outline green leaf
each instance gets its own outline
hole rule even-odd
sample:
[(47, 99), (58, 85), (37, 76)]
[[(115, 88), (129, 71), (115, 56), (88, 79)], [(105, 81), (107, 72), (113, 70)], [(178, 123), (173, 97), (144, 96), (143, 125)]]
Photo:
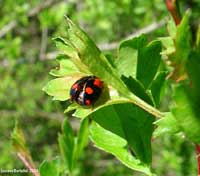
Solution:
[(76, 74), (77, 76), (78, 72), (80, 75), (79, 71), (72, 61), (70, 59), (63, 55), (60, 55), (56, 58), (59, 63), (59, 67), (55, 69), (52, 69), (50, 72), (51, 75), (59, 77), (68, 76), (70, 76)]
[[(190, 11), (187, 11), (181, 21), (181, 22), (174, 31), (176, 31), (176, 35), (172, 34), (170, 34), (172, 39), (173, 39), (174, 47), (175, 49), (173, 53), (169, 53), (168, 58), (168, 59), (173, 67), (174, 69), (171, 75), (171, 78), (177, 81), (184, 80), (186, 77), (186, 64), (189, 58), (190, 53), (192, 49), (191, 42), (191, 34), (190, 27), (189, 23)], [(169, 45), (167, 49), (167, 50), (171, 50), (170, 48), (173, 46)]]
[(196, 37), (196, 44), (197, 50), (200, 50), (200, 23), (198, 26)]
[(59, 134), (58, 140), (61, 153), (63, 159), (65, 163), (65, 166), (67, 166), (69, 174), (73, 174), (76, 167), (77, 161), (79, 158), (83, 150), (86, 145), (88, 140), (88, 136), (89, 130), (88, 128), (89, 120), (88, 118), (82, 120), (81, 124), (77, 137), (74, 136), (74, 133), (72, 128), (70, 124), (67, 119), (64, 120), (62, 128), (62, 134)]
[(78, 56), (76, 51), (73, 47), (71, 43), (66, 39), (64, 40), (63, 38), (59, 37), (52, 39), (55, 41), (56, 45), (56, 46), (59, 50), (61, 53), (59, 53), (67, 56), (71, 58), (77, 59), (78, 61), (79, 57), (80, 56)]
[(187, 63), (186, 66), (187, 64), (187, 71), (189, 78), (191, 82), (191, 83), (190, 87), (196, 102), (200, 105), (200, 83), (199, 79), (200, 69), (200, 49), (199, 51), (195, 51), (191, 52), (190, 57), (190, 58)]
[(61, 153), (62, 156), (68, 168), (70, 173), (72, 173), (74, 165), (73, 155), (74, 151), (74, 136), (73, 131), (67, 119), (65, 119), (63, 123), (63, 127), (62, 130), (63, 134), (59, 134), (58, 140)]
[(191, 46), (191, 35), (189, 23), (190, 11), (187, 11), (177, 28), (177, 31), (175, 41), (176, 51), (176, 55), (173, 60), (177, 63), (185, 63), (188, 58), (189, 52), (190, 54)]
[(115, 61), (115, 64), (120, 75), (123, 75), (127, 77), (132, 76), (134, 79), (136, 76), (136, 71), (137, 61), (138, 49), (145, 46), (147, 42), (147, 39), (145, 35), (141, 35), (141, 36), (133, 38), (134, 39), (127, 40), (121, 43), (119, 49), (119, 53), (118, 57)]
[(53, 96), (53, 100), (57, 100), (64, 101), (70, 98), (69, 97), (69, 96), (71, 85), (76, 81), (77, 77), (74, 77), (70, 76), (72, 77), (67, 77), (57, 78), (50, 81), (48, 83), (42, 90), (46, 92), (49, 95)]
[(108, 61), (113, 68), (115, 68), (116, 67), (115, 62), (116, 58), (110, 53), (106, 53), (105, 56)]
[(159, 66), (161, 59), (161, 54), (160, 56), (161, 48), (161, 42), (159, 41), (154, 41), (150, 43), (150, 44), (143, 48), (139, 49), (138, 54), (138, 60), (136, 78), (144, 85), (145, 89), (148, 88), (155, 76)]
[(15, 127), (11, 136), (13, 143), (13, 144), (15, 147), (15, 149), (20, 150), (26, 151), (27, 149), (26, 145), (26, 141), (22, 130), (19, 125), (17, 120), (16, 119), (15, 126)]
[(95, 111), (95, 109), (78, 107), (74, 113), (73, 112), (72, 116), (75, 117), (82, 119), (85, 118), (94, 111)]
[(161, 51), (161, 55), (169, 55), (175, 52), (175, 48), (173, 39), (171, 38), (173, 37), (160, 37), (159, 40), (161, 41), (163, 48), (162, 53)]
[(139, 159), (143, 162), (147, 164), (150, 164), (151, 160), (151, 137), (153, 130), (153, 122), (154, 118), (149, 114), (140, 108), (132, 104), (126, 103), (121, 103), (119, 104), (115, 104), (108, 106), (102, 107), (91, 114), (88, 116), (97, 122), (97, 123), (107, 130), (108, 130), (118, 135), (126, 140), (127, 140), (128, 144), (134, 152), (138, 158)]
[(131, 92), (133, 93), (138, 97), (142, 99), (149, 104), (153, 105), (153, 103), (151, 99), (147, 93), (146, 92), (143, 86), (140, 82), (135, 79), (131, 77), (128, 78), (122, 75), (122, 79)]
[(155, 125), (157, 125), (157, 127), (153, 133), (153, 136), (154, 138), (159, 137), (166, 134), (174, 134), (180, 132), (180, 127), (177, 121), (173, 116), (172, 113), (166, 113), (166, 116), (154, 122)]
[(93, 123), (90, 127), (90, 137), (91, 139), (97, 147), (113, 155), (125, 165), (130, 168), (144, 173), (148, 175), (152, 175), (151, 171), (148, 165), (144, 165), (146, 164), (139, 162), (141, 161), (132, 156), (130, 152), (127, 149), (127, 141), (117, 135), (106, 130), (95, 123)]
[(159, 72), (159, 73), (153, 81), (151, 87), (150, 87), (152, 95), (154, 99), (154, 101), (156, 105), (156, 107), (158, 107), (160, 103), (161, 98), (162, 88), (164, 87), (165, 81), (165, 80), (167, 73), (163, 71), (164, 72)]
[(70, 55), (71, 50), (69, 53), (65, 53), (66, 51), (65, 47), (68, 47), (68, 45), (64, 39), (58, 38), (56, 39), (57, 45), (63, 52), (64, 53), (68, 55), (72, 61), (78, 68), (80, 72), (84, 73), (91, 74), (91, 73), (101, 78), (105, 83), (109, 83), (110, 84), (118, 90), (122, 92), (126, 92), (127, 95), (127, 89), (121, 80), (117, 72), (116, 71), (109, 62), (108, 60), (100, 51), (96, 46), (92, 40), (77, 26), (70, 21), (69, 20), (69, 24), (70, 28), (68, 29), (70, 45), (72, 45), (77, 53), (78, 57), (74, 58), (74, 54)]
[(172, 38), (175, 38), (177, 29), (176, 30), (176, 25), (173, 19), (172, 18), (168, 21), (167, 25), (167, 29), (169, 34)]
[(59, 169), (60, 161), (57, 159), (56, 159), (49, 161), (45, 161), (40, 165), (39, 170), (41, 176), (59, 176)]
[(71, 43), (76, 50), (80, 59), (82, 64), (86, 66), (91, 73), (101, 78), (106, 83), (111, 85), (118, 90), (125, 94), (129, 93), (128, 92), (126, 87), (121, 80), (119, 75), (109, 62), (108, 60), (101, 52), (96, 46), (94, 42), (88, 37), (86, 33), (68, 19), (67, 18), (68, 26), (69, 26), (68, 31), (68, 38)]
[(55, 43), (56, 43), (56, 47), (58, 48), (62, 55), (65, 55), (71, 59), (71, 60), (76, 66), (80, 72), (88, 74), (92, 74), (91, 73), (86, 65), (82, 63), (77, 51), (77, 50), (73, 44), (70, 40), (64, 39), (60, 37), (58, 37), (54, 39)]
[(172, 110), (172, 112), (177, 121), (181, 128), (181, 130), (183, 130), (188, 138), (194, 142), (199, 143), (200, 143), (200, 121), (199, 114), (200, 110), (198, 105), (194, 102), (192, 97), (191, 96), (191, 91), (183, 84), (180, 85), (174, 88), (174, 95), (173, 95), (176, 105)]
[(75, 147), (74, 158), (76, 161), (79, 158), (82, 152), (88, 141), (89, 127), (89, 120), (90, 119), (86, 118), (82, 120), (80, 128), (78, 134)]
[(29, 163), (33, 168), (34, 166), (34, 164), (28, 148), (26, 144), (26, 142), (24, 134), (17, 120), (16, 119), (15, 126), (15, 127), (13, 131), (11, 136), (12, 140), (12, 144), (17, 153), (18, 153), (24, 157)]

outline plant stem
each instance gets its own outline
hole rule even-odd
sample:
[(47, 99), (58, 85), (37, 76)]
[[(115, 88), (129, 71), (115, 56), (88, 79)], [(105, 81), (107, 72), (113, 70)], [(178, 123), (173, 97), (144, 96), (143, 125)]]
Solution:
[(18, 152), (17, 155), (19, 158), (30, 172), (35, 176), (40, 176), (40, 175), (36, 168), (27, 160), (25, 156)]
[(158, 110), (154, 107), (150, 105), (141, 99), (134, 95), (130, 96), (132, 97), (133, 103), (140, 107), (154, 116), (158, 118), (163, 118), (165, 115), (165, 113), (163, 113)]
[(200, 176), (200, 145), (196, 144), (196, 152), (198, 165), (198, 176)]
[(176, 25), (180, 24), (181, 20), (180, 14), (177, 6), (177, 0), (165, 0), (166, 5), (168, 10), (171, 14), (176, 24)]

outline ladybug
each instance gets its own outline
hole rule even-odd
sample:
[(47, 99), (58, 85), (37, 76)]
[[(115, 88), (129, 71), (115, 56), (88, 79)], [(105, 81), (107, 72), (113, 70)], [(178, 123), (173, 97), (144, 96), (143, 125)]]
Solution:
[(76, 81), (72, 86), (70, 90), (70, 101), (76, 101), (79, 105), (84, 106), (89, 106), (95, 103), (100, 96), (102, 91), (103, 85), (103, 83), (98, 77), (94, 76), (85, 76)]

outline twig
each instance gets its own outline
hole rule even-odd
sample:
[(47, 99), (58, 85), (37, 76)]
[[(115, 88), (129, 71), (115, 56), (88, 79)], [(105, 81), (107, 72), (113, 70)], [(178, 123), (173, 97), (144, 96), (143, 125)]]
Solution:
[(42, 31), (41, 42), (40, 52), (39, 56), (40, 60), (44, 60), (45, 59), (45, 55), (47, 47), (48, 35), (48, 28), (44, 28)]
[(126, 39), (130, 39), (144, 33), (146, 34), (150, 33), (163, 26), (167, 23), (167, 20), (165, 19), (160, 20), (162, 21), (156, 22), (155, 22), (151, 24), (150, 25), (145, 27), (141, 29), (126, 37)]
[[(162, 19), (161, 21), (157, 22), (155, 22), (151, 24), (150, 25), (138, 30), (139, 31), (136, 31), (126, 37), (125, 39), (130, 39), (144, 33), (145, 34), (151, 33), (152, 32), (161, 27), (165, 25), (167, 21), (166, 19)], [(107, 43), (98, 45), (101, 50), (112, 50), (118, 47), (118, 46), (120, 42), (114, 42), (110, 43)]]
[(176, 25), (180, 24), (181, 20), (180, 14), (178, 10), (177, 3), (176, 5), (176, 0), (165, 0), (166, 5), (168, 10), (171, 14), (176, 24)]
[(29, 169), (30, 172), (35, 176), (40, 176), (40, 175), (37, 169), (30, 163), (29, 162), (22, 154), (18, 152), (17, 155), (19, 158), (23, 163), (27, 169)]
[(200, 145), (196, 144), (196, 152), (198, 165), (198, 176), (200, 176)]
[(17, 24), (17, 21), (11, 21), (11, 22), (4, 26), (0, 31), (0, 38), (2, 38), (5, 34), (6, 36), (6, 33), (13, 29)]
[[(47, 0), (49, 1), (44, 1), (42, 2), (37, 6), (28, 12), (27, 16), (29, 17), (33, 17), (37, 15), (38, 13), (44, 9), (48, 8), (57, 3), (61, 1), (62, 0)], [(1, 29), (0, 30), (0, 38), (1, 38), (7, 34), (5, 33), (7, 33), (13, 29), (17, 26), (18, 22), (17, 20), (13, 20), (7, 24)]]
[(45, 55), (45, 59), (47, 60), (51, 60), (56, 58), (56, 56), (60, 53), (56, 51), (53, 52), (50, 52)]

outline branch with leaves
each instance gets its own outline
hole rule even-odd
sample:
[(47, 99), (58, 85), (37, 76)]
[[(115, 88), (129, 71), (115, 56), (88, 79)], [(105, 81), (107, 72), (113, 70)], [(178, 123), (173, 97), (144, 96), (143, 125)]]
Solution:
[[(167, 133), (175, 134), (181, 131), (190, 140), (196, 143), (200, 143), (200, 121), (196, 116), (196, 107), (195, 102), (199, 102), (199, 82), (197, 78), (199, 67), (199, 54), (198, 50), (194, 50), (190, 43), (191, 35), (189, 28), (189, 22), (190, 12), (188, 11), (178, 25), (171, 20), (168, 23), (167, 27), (170, 35), (148, 43), (146, 35), (141, 35), (124, 41), (120, 44), (117, 57), (103, 55), (92, 40), (88, 37), (86, 33), (71, 21), (67, 19), (68, 26), (67, 30), (68, 36), (64, 39), (60, 37), (54, 39), (60, 55), (57, 56), (59, 67), (50, 71), (50, 74), (56, 77), (47, 84), (43, 89), (48, 95), (53, 96), (53, 100), (66, 101), (71, 97), (65, 92), (70, 92), (71, 86), (79, 78), (88, 75), (94, 75), (100, 78), (105, 85), (102, 95), (96, 104), (91, 108), (86, 108), (78, 105), (74, 102), (68, 106), (65, 112), (69, 113), (73, 111), (73, 116), (80, 118), (88, 118), (92, 119), (92, 123), (89, 128), (90, 133), (90, 137), (97, 147), (116, 156), (123, 164), (132, 169), (140, 171), (148, 175), (152, 175), (151, 166), (151, 142), (152, 136), (157, 137)], [(166, 81), (166, 70), (160, 69), (161, 55), (169, 61), (173, 70), (169, 78), (173, 80), (171, 84), (172, 88), (172, 98), (175, 103), (169, 108), (170, 112), (159, 112), (159, 107), (162, 97), (161, 92)], [(186, 80), (192, 80), (193, 85), (191, 91), (188, 91), (189, 85)], [(132, 156), (125, 146), (129, 146), (134, 153), (136, 157)], [(195, 97), (195, 101), (188, 97)], [(162, 118), (155, 121), (155, 117)], [(129, 158), (130, 162), (125, 159)]]
[[(169, 20), (167, 24), (169, 36), (160, 38), (149, 42), (147, 36), (143, 34), (140, 35), (136, 34), (129, 36), (126, 40), (119, 44), (117, 56), (109, 55), (104, 55), (87, 34), (82, 29), (67, 18), (67, 35), (65, 38), (57, 37), (54, 40), (59, 51), (56, 58), (59, 66), (49, 72), (54, 78), (47, 83), (43, 89), (47, 94), (53, 97), (53, 100), (69, 102), (64, 112), (69, 116), (77, 117), (80, 121), (80, 128), (75, 136), (71, 125), (67, 119), (64, 120), (61, 134), (59, 134), (58, 141), (61, 153), (62, 160), (59, 158), (49, 161), (44, 161), (41, 165), (39, 171), (41, 176), (58, 175), (64, 172), (72, 176), (76, 170), (78, 159), (87, 143), (88, 137), (94, 144), (97, 148), (113, 155), (123, 164), (130, 169), (138, 171), (150, 176), (155, 175), (152, 166), (152, 151), (151, 147), (152, 139), (167, 134), (175, 135), (178, 133), (184, 134), (185, 138), (193, 143), (200, 144), (200, 121), (198, 117), (199, 112), (200, 98), (199, 90), (200, 86), (199, 82), (200, 58), (199, 46), (193, 46), (191, 43), (191, 34), (189, 26), (190, 13), (188, 10), (180, 21), (173, 17), (175, 21)], [(99, 99), (90, 106), (84, 103), (84, 99), (89, 94), (86, 90), (89, 86), (94, 91), (95, 84), (93, 79), (89, 84), (87, 79), (79, 79), (94, 75), (103, 83)], [(171, 105), (167, 112), (161, 112), (160, 108), (165, 88), (171, 89), (171, 95), (169, 95), (172, 100), (168, 105)], [(24, 145), (18, 145), (16, 132), (13, 138), (18, 149), (25, 153), (24, 157), (19, 156), (28, 169), (32, 167), (24, 159), (28, 153)], [(147, 32), (157, 28), (158, 24), (142, 30)], [(199, 162), (199, 145), (196, 145), (197, 157)], [(170, 68), (164, 61), (168, 61), (171, 63)], [(170, 81), (166, 79), (169, 72), (171, 72), (169, 77)], [(77, 103), (78, 97), (83, 103)], [(174, 3), (176, 1), (167, 1), (169, 7), (169, 2)], [(64, 165), (61, 172), (59, 168)], [(74, 102), (70, 94), (75, 98)], [(21, 136), (20, 140), (25, 141)], [(167, 60), (160, 60), (163, 58)]]
[[(169, 59), (173, 62), (172, 64), (174, 67), (174, 72), (171, 73), (170, 78), (175, 78), (177, 83), (184, 80), (189, 78), (190, 84), (186, 86), (191, 90), (191, 93), (187, 92), (188, 91), (182, 92), (183, 96), (185, 94), (188, 96), (192, 96), (188, 94), (193, 94), (193, 96), (198, 97), (199, 97), (198, 93), (196, 91), (197, 87), (199, 87), (196, 82), (198, 81), (194, 78), (196, 77), (194, 74), (198, 75), (199, 73), (196, 71), (199, 70), (199, 62), (197, 58), (199, 53), (198, 43), (193, 51), (192, 47), (190, 43), (191, 35), (190, 27), (189, 24), (183, 28), (179, 27), (178, 28), (177, 33), (184, 32), (185, 38), (183, 35), (183, 41), (181, 41), (186, 43), (185, 44), (184, 50), (182, 47), (181, 49), (186, 51), (186, 55), (180, 56), (175, 55), (169, 56)], [(165, 0), (166, 5), (168, 10), (172, 16), (176, 26), (180, 25), (181, 23), (189, 23), (189, 16), (186, 20), (186, 18), (181, 19), (181, 15), (179, 9), (179, 5), (178, 0)], [(197, 140), (196, 149), (197, 160), (198, 170), (198, 176), (200, 175), (200, 147), (199, 145), (200, 141)], [(195, 129), (193, 129), (189, 131), (195, 133), (196, 133)], [(176, 43), (180, 42), (179, 39), (176, 39), (175, 42)], [(190, 124), (192, 119), (192, 114), (191, 114), (190, 118)], [(191, 54), (191, 60), (187, 60)], [(196, 41), (198, 40), (198, 34), (197, 32)], [(193, 119), (194, 123), (200, 124)], [(194, 111), (194, 107), (192, 107), (192, 111)], [(190, 66), (186, 66), (187, 63)], [(176, 48), (180, 49), (179, 47)]]

